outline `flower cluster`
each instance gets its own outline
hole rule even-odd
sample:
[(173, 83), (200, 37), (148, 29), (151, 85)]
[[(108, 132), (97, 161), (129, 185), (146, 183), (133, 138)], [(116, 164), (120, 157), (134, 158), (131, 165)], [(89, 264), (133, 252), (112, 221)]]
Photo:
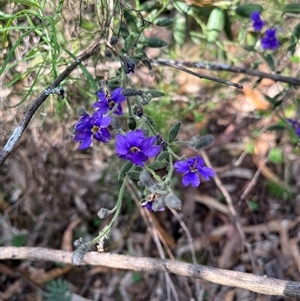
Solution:
[(123, 115), (121, 103), (126, 100), (125, 96), (122, 94), (123, 90), (122, 88), (118, 88), (111, 92), (109, 90), (107, 87), (103, 87), (100, 91), (97, 92), (98, 100), (93, 104), (93, 108), (96, 108), (95, 112), (91, 115), (85, 112), (75, 126), (75, 133), (74, 140), (81, 143), (79, 147), (79, 151), (85, 149), (91, 146), (94, 138), (100, 142), (107, 143), (111, 138), (111, 134), (107, 128), (111, 123), (111, 118), (108, 114), (110, 110), (116, 115)]
[[(276, 50), (279, 46), (280, 45), (278, 40), (276, 36), (276, 29), (274, 28), (270, 28), (265, 31), (265, 32), (263, 36), (260, 40), (262, 49), (267, 50), (267, 49), (272, 50)], [(260, 12), (252, 12), (250, 18), (252, 20), (253, 24), (252, 24), (255, 31), (257, 32), (261, 31), (265, 24), (265, 22), (261, 19)]]

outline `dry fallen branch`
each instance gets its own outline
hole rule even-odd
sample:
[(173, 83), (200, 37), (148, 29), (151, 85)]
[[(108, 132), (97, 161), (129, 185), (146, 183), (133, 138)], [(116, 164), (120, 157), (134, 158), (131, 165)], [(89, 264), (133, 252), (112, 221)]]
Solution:
[[(137, 271), (159, 271), (171, 273), (188, 277), (198, 278), (218, 284), (228, 286), (238, 287), (262, 294), (293, 297), (300, 298), (300, 282), (282, 280), (260, 276), (239, 272), (186, 263), (172, 260), (141, 257), (136, 257), (124, 255), (106, 253), (90, 252), (85, 255), (82, 265), (98, 265), (113, 268)], [(19, 259), (42, 260), (60, 262), (71, 265), (73, 252), (62, 251), (43, 248), (23, 247), (0, 247), (0, 260), (11, 259)]]
[(220, 63), (193, 62), (177, 61), (167, 60), (169, 61), (163, 60), (158, 60), (152, 59), (151, 62), (156, 64), (165, 65), (173, 65), (179, 67), (187, 67), (191, 68), (204, 69), (214, 71), (225, 71), (235, 73), (243, 73), (251, 76), (255, 76), (261, 78), (267, 78), (271, 79), (275, 81), (288, 83), (294, 85), (300, 85), (300, 79), (297, 77), (292, 77), (282, 76), (277, 74), (273, 74), (262, 72), (258, 70), (249, 69), (244, 67), (240, 67), (232, 66), (226, 64)]

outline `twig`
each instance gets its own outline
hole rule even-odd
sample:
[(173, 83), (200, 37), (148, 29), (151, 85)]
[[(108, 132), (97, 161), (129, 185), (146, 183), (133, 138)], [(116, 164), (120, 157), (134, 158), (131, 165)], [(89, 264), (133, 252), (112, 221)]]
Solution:
[(151, 59), (153, 60), (148, 60), (151, 62), (160, 65), (169, 66), (187, 73), (192, 75), (201, 79), (206, 79), (217, 82), (223, 84), (235, 87), (239, 89), (243, 89), (243, 86), (237, 83), (234, 83), (230, 81), (221, 79), (219, 78), (206, 75), (194, 72), (182, 66), (184, 65), (175, 61), (157, 60)]
[(84, 52), (61, 73), (52, 83), (49, 87), (44, 90), (40, 96), (36, 98), (34, 102), (33, 102), (23, 114), (23, 118), (17, 127), (12, 134), (3, 148), (0, 153), (0, 166), (2, 165), (17, 143), (28, 125), (30, 121), (38, 109), (43, 103), (50, 94), (45, 91), (51, 91), (55, 88), (57, 88), (62, 81), (69, 76), (74, 69), (84, 61), (94, 54), (98, 48), (100, 39), (98, 39), (89, 49)]
[(288, 77), (275, 74), (271, 74), (263, 72), (242, 67), (231, 66), (226, 64), (220, 63), (193, 62), (177, 61), (171, 61), (156, 60), (152, 59), (151, 62), (158, 64), (170, 64), (175, 65), (179, 67), (185, 67), (203, 69), (214, 71), (224, 71), (236, 73), (242, 73), (253, 76), (256, 76), (260, 78), (267, 78), (271, 79), (275, 81), (283, 82), (295, 85), (300, 85), (300, 79), (296, 77)]
[[(152, 271), (161, 271), (175, 274), (183, 276), (197, 278), (212, 282), (217, 284), (234, 287), (238, 287), (262, 294), (269, 295), (285, 296), (299, 298), (300, 296), (300, 282), (282, 280), (240, 272), (186, 263), (173, 260), (148, 258), (106, 253), (90, 252), (85, 255), (84, 260), (80, 265), (98, 265), (113, 268), (128, 270), (149, 272)], [(19, 259), (40, 260), (59, 262), (71, 265), (73, 252), (49, 249), (45, 248), (23, 247), (0, 247), (0, 260), (10, 259), (19, 260)]]
[[(223, 185), (220, 179), (217, 175), (214, 175), (214, 180), (217, 186), (220, 190), (224, 196), (228, 206), (230, 212), (236, 227), (239, 233), (242, 240), (242, 243), (246, 248), (250, 257), (253, 270), (255, 270), (255, 262), (252, 250), (250, 245), (247, 243), (244, 231), (243, 230), (237, 213), (233, 205), (232, 199), (230, 195), (226, 189)], [(200, 152), (205, 162), (208, 167), (212, 167), (211, 163), (205, 151), (201, 150)]]
[[(170, 208), (169, 209), (175, 217), (180, 224), (188, 239), (188, 242), (189, 244), (192, 257), (192, 260), (194, 264), (197, 264), (197, 260), (195, 250), (193, 244), (193, 239), (190, 232), (188, 228), (181, 217), (174, 208)], [(196, 295), (197, 300), (201, 300), (203, 299), (203, 295), (204, 289), (202, 288), (200, 288), (200, 284), (199, 281), (195, 281)]]

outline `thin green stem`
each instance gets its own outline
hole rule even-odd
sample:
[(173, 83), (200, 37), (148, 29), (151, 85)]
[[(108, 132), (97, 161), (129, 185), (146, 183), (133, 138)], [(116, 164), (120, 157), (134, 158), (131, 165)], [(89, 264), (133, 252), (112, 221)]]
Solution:
[(120, 213), (121, 209), (124, 192), (126, 185), (127, 182), (129, 178), (128, 176), (125, 176), (124, 180), (120, 189), (117, 202), (115, 206), (110, 212), (115, 212), (114, 216), (109, 225), (103, 229), (99, 235), (88, 243), (91, 245), (95, 244), (98, 242), (104, 237), (108, 235), (111, 230), (111, 229)]

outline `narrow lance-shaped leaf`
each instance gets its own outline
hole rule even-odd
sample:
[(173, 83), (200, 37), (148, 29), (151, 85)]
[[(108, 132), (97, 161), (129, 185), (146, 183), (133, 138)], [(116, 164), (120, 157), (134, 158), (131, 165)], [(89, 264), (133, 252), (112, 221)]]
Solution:
[(148, 39), (144, 42), (145, 46), (151, 47), (154, 48), (160, 48), (166, 46), (167, 44), (166, 42), (160, 39), (156, 38), (150, 38)]
[(127, 161), (121, 168), (119, 172), (118, 177), (119, 180), (123, 178), (132, 167), (135, 164), (131, 163), (133, 162)]
[(238, 15), (245, 18), (250, 18), (251, 14), (251, 13), (256, 12), (261, 12), (263, 11), (263, 7), (262, 6), (257, 4), (253, 4), (249, 3), (250, 4), (239, 5), (235, 10)]
[(179, 122), (175, 123), (170, 130), (168, 136), (168, 142), (173, 142), (176, 138), (178, 134), (181, 127), (182, 122), (180, 120)]

